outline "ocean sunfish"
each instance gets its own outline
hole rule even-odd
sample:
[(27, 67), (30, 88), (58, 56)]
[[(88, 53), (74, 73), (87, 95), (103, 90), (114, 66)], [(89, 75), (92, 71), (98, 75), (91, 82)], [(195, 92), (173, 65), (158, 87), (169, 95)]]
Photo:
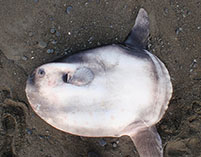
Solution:
[(163, 157), (163, 151), (161, 139), (154, 125), (160, 121), (168, 107), (168, 104), (172, 94), (172, 86), (169, 74), (164, 64), (155, 56), (146, 50), (147, 39), (149, 35), (149, 21), (147, 13), (142, 7), (137, 16), (134, 27), (124, 43), (105, 46), (79, 52), (68, 57), (64, 57), (55, 62), (42, 65), (36, 69), (28, 78), (26, 86), (26, 94), (29, 102), (34, 111), (45, 121), (52, 126), (62, 131), (76, 135), (90, 137), (119, 137), (125, 135), (130, 136), (136, 147), (141, 157)]

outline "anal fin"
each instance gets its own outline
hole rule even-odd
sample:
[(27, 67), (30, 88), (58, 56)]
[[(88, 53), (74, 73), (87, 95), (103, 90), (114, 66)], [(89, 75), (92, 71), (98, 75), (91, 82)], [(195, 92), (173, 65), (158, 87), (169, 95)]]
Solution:
[(160, 136), (157, 131), (155, 127), (156, 126), (154, 126), (150, 127), (144, 128), (140, 130), (136, 133), (132, 135), (131, 134), (131, 138), (135, 145), (140, 156), (141, 157), (163, 157), (163, 151), (162, 144)]

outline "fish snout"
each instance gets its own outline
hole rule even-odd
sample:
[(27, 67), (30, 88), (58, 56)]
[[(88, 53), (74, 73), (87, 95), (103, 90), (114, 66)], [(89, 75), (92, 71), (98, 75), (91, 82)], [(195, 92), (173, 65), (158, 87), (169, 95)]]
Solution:
[(35, 79), (36, 71), (33, 71), (31, 75), (29, 75), (27, 82), (28, 84), (33, 85), (35, 84)]

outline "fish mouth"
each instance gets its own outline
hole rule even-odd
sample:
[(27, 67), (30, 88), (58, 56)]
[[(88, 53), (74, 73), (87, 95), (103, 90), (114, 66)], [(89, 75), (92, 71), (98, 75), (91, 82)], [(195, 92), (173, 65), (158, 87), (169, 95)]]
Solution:
[(36, 71), (34, 71), (30, 74), (32, 75), (29, 75), (27, 80), (27, 84), (34, 85), (35, 85), (35, 79)]

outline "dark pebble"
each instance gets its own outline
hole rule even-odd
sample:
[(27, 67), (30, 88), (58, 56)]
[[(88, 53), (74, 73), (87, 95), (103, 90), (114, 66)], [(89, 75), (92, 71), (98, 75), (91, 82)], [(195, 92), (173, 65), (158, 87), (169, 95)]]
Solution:
[(47, 53), (50, 53), (48, 54), (54, 53), (54, 49), (49, 49), (48, 48)]
[(55, 28), (51, 28), (50, 31), (52, 34), (56, 32), (56, 29)]
[(182, 32), (183, 29), (180, 27), (175, 30), (176, 35), (177, 35), (181, 32)]
[(167, 15), (169, 12), (168, 8), (164, 8), (164, 13)]
[(31, 129), (27, 128), (26, 130), (27, 134), (31, 135), (33, 133)]
[(93, 39), (93, 37), (90, 37), (88, 40), (89, 44), (91, 44)]
[(88, 157), (99, 157), (99, 155), (95, 152), (88, 152)]
[(73, 7), (72, 6), (68, 6), (66, 9), (66, 13), (69, 14), (71, 13), (69, 12), (71, 12)]
[(58, 37), (62, 34), (60, 32), (56, 32), (56, 36)]
[(28, 61), (28, 57), (26, 56), (22, 56), (22, 60), (26, 61), (27, 59)]
[(107, 143), (104, 139), (100, 139), (99, 142), (99, 143), (101, 146), (105, 146)]
[(55, 45), (56, 43), (57, 45), (57, 41), (56, 40), (52, 40), (51, 43)]
[(54, 21), (54, 18), (52, 17), (48, 18), (51, 20), (49, 21)]
[(46, 48), (47, 47), (47, 43), (43, 41), (39, 41), (38, 44), (39, 47), (42, 48)]

